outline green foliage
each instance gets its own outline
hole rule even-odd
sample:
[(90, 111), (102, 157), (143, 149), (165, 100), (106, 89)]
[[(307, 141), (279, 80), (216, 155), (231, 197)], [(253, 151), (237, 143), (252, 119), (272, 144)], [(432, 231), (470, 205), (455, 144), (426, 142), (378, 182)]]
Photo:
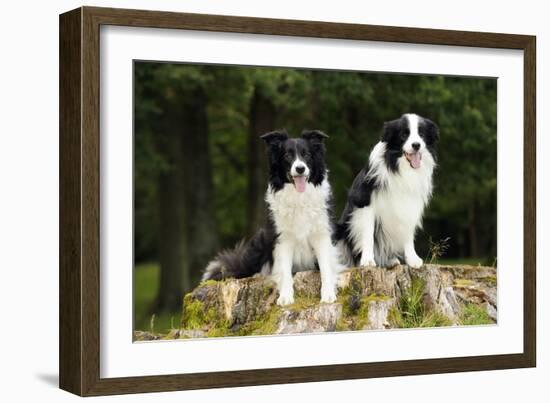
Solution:
[(144, 263), (136, 265), (134, 272), (134, 329), (144, 330), (148, 329), (151, 330), (151, 323), (153, 321), (154, 333), (165, 333), (179, 324), (181, 313), (180, 311), (168, 312), (151, 312), (150, 308), (153, 304), (159, 287), (159, 275), (160, 271), (157, 263)]
[[(434, 197), (425, 217), (426, 236), (420, 236), (421, 248), (428, 249), (428, 234), (436, 240), (451, 235), (450, 254), (466, 256), (470, 253), (468, 226), (472, 226), (479, 232), (477, 252), (495, 256), (496, 247), (496, 80), (453, 77), (405, 75), (252, 67), (210, 66), (175, 64), (135, 63), (136, 98), (135, 177), (136, 193), (136, 250), (155, 258), (154, 235), (158, 229), (154, 228), (155, 178), (158, 172), (170, 168), (154, 148), (151, 122), (163, 118), (167, 112), (162, 108), (162, 100), (174, 98), (197, 86), (205, 88), (209, 98), (208, 111), (216, 200), (216, 212), (222, 238), (228, 246), (242, 236), (245, 226), (245, 196), (247, 189), (246, 169), (250, 105), (255, 86), (274, 103), (276, 127), (286, 127), (293, 135), (305, 128), (318, 128), (329, 134), (327, 159), (330, 167), (337, 212), (341, 211), (346, 198), (346, 191), (354, 177), (367, 161), (369, 151), (379, 137), (384, 121), (393, 119), (405, 112), (413, 111), (433, 119), (440, 127), (439, 168), (436, 172)], [(181, 105), (192, 100), (182, 98)]]

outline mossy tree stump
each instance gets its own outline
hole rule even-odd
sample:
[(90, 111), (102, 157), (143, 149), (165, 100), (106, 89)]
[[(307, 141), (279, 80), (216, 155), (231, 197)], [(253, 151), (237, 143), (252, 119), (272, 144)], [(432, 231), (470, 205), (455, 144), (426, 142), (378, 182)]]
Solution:
[(496, 268), (480, 266), (449, 266), (428, 264), (419, 269), (414, 269), (401, 265), (389, 269), (376, 267), (351, 268), (341, 273), (339, 277), (337, 302), (320, 304), (320, 277), (317, 271), (298, 272), (294, 277), (295, 303), (284, 307), (276, 306), (277, 292), (274, 283), (267, 277), (259, 275), (250, 278), (203, 282), (184, 298), (181, 326), (167, 334), (159, 335), (137, 331), (134, 338), (141, 340), (231, 336), (264, 335), (357, 330), (484, 324), (496, 323), (497, 314), (496, 295)]

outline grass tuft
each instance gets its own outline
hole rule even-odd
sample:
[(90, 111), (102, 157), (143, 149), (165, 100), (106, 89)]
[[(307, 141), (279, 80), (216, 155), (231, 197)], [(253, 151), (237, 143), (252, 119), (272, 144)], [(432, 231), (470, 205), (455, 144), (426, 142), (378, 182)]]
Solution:
[(134, 272), (134, 330), (144, 330), (151, 329), (151, 323), (152, 315), (156, 315), (153, 320), (155, 333), (168, 333), (172, 327), (172, 317), (179, 317), (181, 312), (179, 309), (175, 311), (167, 312), (152, 312), (151, 307), (154, 303), (159, 288), (160, 278), (160, 269), (158, 263), (144, 263), (136, 265)]
[(439, 259), (445, 254), (448, 249), (450, 245), (450, 237), (443, 238), (438, 241), (434, 242), (430, 236), (428, 241), (429, 243), (429, 248), (427, 260), (431, 263), (433, 263)]
[(424, 298), (425, 282), (419, 279), (412, 280), (411, 287), (401, 297), (397, 305), (390, 310), (388, 319), (393, 326), (399, 328), (411, 328), (434, 327), (448, 326), (452, 325), (451, 320), (439, 312), (432, 309), (428, 309), (424, 302)]
[(496, 323), (489, 317), (485, 308), (474, 304), (468, 304), (464, 305), (461, 317), (459, 323), (463, 325), (483, 325), (492, 324)]

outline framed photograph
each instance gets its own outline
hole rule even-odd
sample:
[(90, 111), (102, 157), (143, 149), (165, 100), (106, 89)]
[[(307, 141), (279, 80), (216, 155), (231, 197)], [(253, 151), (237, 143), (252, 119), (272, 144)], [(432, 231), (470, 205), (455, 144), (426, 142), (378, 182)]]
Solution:
[(82, 396), (534, 367), (536, 363), (536, 267), (535, 36), (84, 7), (60, 15), (60, 388)]

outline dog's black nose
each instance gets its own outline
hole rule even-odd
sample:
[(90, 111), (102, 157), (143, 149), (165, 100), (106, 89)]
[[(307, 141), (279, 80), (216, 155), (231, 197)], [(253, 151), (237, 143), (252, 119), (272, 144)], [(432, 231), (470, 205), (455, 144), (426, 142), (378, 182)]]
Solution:
[(418, 151), (420, 149), (420, 145), (421, 146), (419, 142), (415, 142), (411, 144), (413, 145), (412, 146), (415, 151)]
[(299, 174), (303, 174), (305, 171), (305, 167), (303, 166), (300, 166), (296, 167), (296, 172)]

